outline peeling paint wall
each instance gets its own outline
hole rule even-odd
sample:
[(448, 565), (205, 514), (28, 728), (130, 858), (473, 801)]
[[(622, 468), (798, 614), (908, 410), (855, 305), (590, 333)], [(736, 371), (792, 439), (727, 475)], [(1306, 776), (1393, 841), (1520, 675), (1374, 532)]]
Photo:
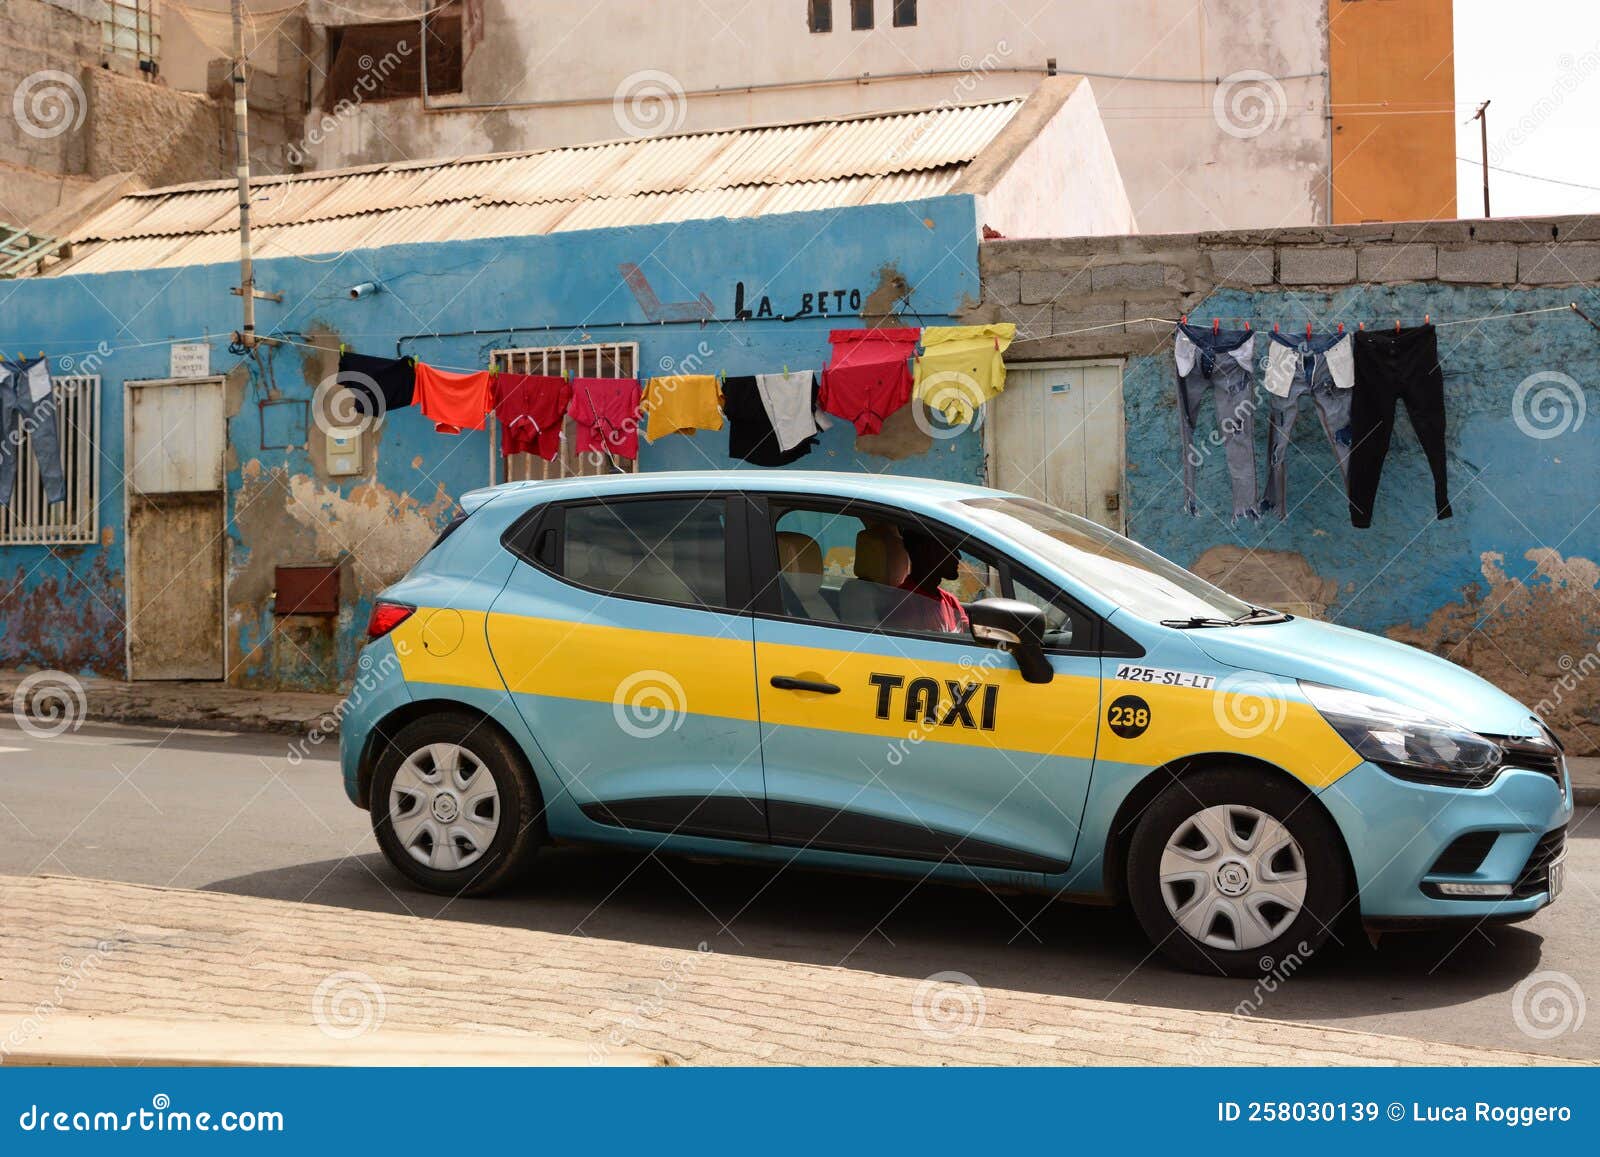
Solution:
[[(285, 300), (257, 304), (259, 330), (291, 339), (243, 362), (227, 353), (227, 335), (238, 323), (234, 265), (12, 282), (0, 327), (0, 349), (46, 349), (55, 359), (94, 350), (102, 384), (102, 546), (65, 548), (0, 546), (0, 665), (28, 664), (123, 676), (124, 587), (122, 456), (125, 382), (168, 376), (169, 342), (209, 334), (213, 371), (226, 376), (227, 452), (226, 648), (231, 682), (258, 687), (331, 688), (351, 677), (373, 597), (405, 572), (448, 521), (461, 494), (492, 481), (489, 434), (440, 435), (414, 408), (394, 412), (364, 437), (362, 474), (334, 478), (311, 404), (317, 386), (336, 372), (338, 345), (385, 357), (401, 351), (445, 368), (486, 367), (494, 348), (638, 342), (640, 375), (688, 372), (739, 374), (818, 367), (827, 359), (829, 330), (873, 324), (938, 324), (978, 296), (975, 199), (951, 196), (912, 203), (769, 217), (353, 251), (331, 259), (258, 261), (257, 284)], [(983, 450), (976, 436), (932, 444), (890, 434), (858, 443), (849, 424), (838, 423), (798, 468), (891, 471), (981, 481)], [(342, 598), (337, 616), (275, 616), (272, 600), (277, 566), (338, 565)], [(744, 467), (728, 459), (726, 429), (641, 445), (640, 470)], [(636, 263), (662, 302), (711, 300), (715, 321), (665, 325), (649, 321), (618, 267)], [(740, 283), (748, 303), (770, 300), (771, 315), (732, 321)], [(351, 301), (350, 285), (379, 282), (382, 292)]]
[[(984, 243), (980, 252), (985, 301), (968, 313), (972, 321), (1011, 320), (1020, 328), (1007, 362), (1123, 358), (1128, 520), (1131, 535), (1242, 597), (1398, 638), (1462, 663), (1549, 716), (1576, 753), (1600, 752), (1600, 496), (1600, 332), (1565, 307), (1574, 300), (1600, 319), (1600, 224), (1579, 218), (1467, 221), (1206, 234)], [(1178, 317), (1302, 333), (1308, 320), (1317, 327), (1444, 323), (1539, 309), (1552, 313), (1438, 329), (1447, 405), (1447, 449), (1454, 518), (1433, 518), (1430, 475), (1403, 408), (1383, 470), (1372, 528), (1352, 528), (1332, 448), (1309, 402), (1303, 402), (1288, 457), (1289, 520), (1235, 524), (1212, 400), (1204, 399), (1197, 428), (1199, 517), (1185, 514), (1171, 324), (1140, 319)], [(1265, 482), (1267, 419), (1259, 372), (1255, 440), (1259, 482)], [(1256, 345), (1258, 367), (1267, 350), (1264, 332)]]

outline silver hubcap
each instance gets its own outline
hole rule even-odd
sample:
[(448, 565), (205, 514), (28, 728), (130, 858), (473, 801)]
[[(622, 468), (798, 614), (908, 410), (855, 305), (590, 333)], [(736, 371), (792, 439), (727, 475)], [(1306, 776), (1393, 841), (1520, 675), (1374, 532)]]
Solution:
[(412, 753), (397, 771), (390, 793), (389, 816), (396, 838), (414, 860), (436, 870), (449, 871), (467, 867), (482, 857), (493, 841), (500, 823), (500, 799), (493, 776), (480, 760), (466, 748), (450, 743), (435, 743)]
[(1218, 805), (1203, 809), (1179, 824), (1163, 850), (1159, 868), (1161, 893), (1169, 911), (1184, 932), (1204, 945), (1228, 950), (1253, 950), (1273, 941), (1290, 926), (1305, 904), (1307, 875), (1303, 851), (1281, 822), (1256, 808), (1240, 805)]

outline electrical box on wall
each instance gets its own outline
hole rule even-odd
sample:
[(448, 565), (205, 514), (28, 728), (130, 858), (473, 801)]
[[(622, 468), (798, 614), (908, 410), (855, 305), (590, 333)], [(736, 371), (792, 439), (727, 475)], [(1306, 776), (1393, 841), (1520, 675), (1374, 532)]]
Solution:
[(328, 427), (326, 454), (328, 473), (332, 476), (350, 476), (364, 473), (362, 427)]

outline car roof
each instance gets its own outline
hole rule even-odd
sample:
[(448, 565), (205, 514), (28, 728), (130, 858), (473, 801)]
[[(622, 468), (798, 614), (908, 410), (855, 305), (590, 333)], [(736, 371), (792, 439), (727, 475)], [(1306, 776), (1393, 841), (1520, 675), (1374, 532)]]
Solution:
[(512, 496), (539, 502), (570, 498), (657, 493), (718, 491), (735, 492), (750, 490), (930, 504), (938, 504), (972, 498), (1002, 496), (1008, 492), (963, 483), (913, 476), (841, 471), (792, 471), (725, 470), (721, 471), (666, 471), (506, 483), (470, 492), (462, 497), (461, 506), (469, 512), (492, 500)]

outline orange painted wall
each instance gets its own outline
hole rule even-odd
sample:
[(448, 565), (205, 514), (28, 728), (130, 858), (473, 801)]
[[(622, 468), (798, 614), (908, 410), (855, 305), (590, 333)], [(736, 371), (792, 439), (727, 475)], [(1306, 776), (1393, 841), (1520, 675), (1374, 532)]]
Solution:
[(1452, 0), (1328, 0), (1330, 81), (1333, 106), (1333, 215), (1336, 223), (1453, 218), (1456, 214), (1456, 183)]

